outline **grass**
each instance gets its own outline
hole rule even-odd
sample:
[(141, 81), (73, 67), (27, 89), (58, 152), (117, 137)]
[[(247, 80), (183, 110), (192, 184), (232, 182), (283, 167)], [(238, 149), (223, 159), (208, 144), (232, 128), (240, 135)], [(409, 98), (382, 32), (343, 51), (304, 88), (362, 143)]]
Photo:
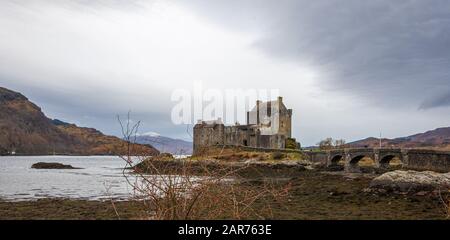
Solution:
[(211, 147), (209, 150), (202, 155), (198, 156), (194, 156), (190, 157), (190, 160), (212, 160), (212, 159), (224, 161), (243, 161), (247, 160), (268, 161), (275, 161), (298, 160), (304, 160), (304, 156), (299, 152), (288, 153), (280, 152), (264, 152), (246, 151), (238, 149), (226, 148), (215, 148)]

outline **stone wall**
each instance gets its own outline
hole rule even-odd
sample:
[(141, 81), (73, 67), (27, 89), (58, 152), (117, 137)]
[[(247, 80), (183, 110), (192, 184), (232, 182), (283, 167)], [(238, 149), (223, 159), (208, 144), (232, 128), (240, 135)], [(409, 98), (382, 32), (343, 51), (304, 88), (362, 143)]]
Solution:
[(194, 155), (200, 153), (203, 149), (209, 147), (207, 146), (222, 145), (224, 144), (224, 130), (225, 128), (223, 124), (216, 124), (211, 126), (197, 125), (195, 126), (193, 132), (194, 143), (193, 146), (193, 153)]
[(286, 137), (291, 138), (292, 137), (291, 130), (291, 125), (292, 111), (293, 110), (289, 109), (280, 108), (280, 111), (279, 116), (280, 114), (279, 121), (279, 129), (278, 133), (281, 135), (285, 135)]
[(304, 153), (303, 151), (295, 149), (280, 149), (266, 148), (262, 148), (246, 146), (227, 145), (221, 145), (223, 146), (218, 146), (220, 147), (237, 149), (238, 150), (246, 151), (263, 152), (271, 153), (272, 152), (293, 153)]
[(429, 150), (422, 150), (416, 149), (418, 150), (408, 150), (404, 151), (403, 156), (403, 166), (409, 169), (420, 170), (428, 170), (440, 172), (450, 172), (450, 152), (446, 152)]
[(210, 146), (223, 145), (246, 146), (260, 148), (284, 149), (286, 146), (286, 139), (291, 137), (291, 127), (292, 109), (287, 109), (282, 100), (281, 96), (275, 101), (271, 101), (265, 102), (257, 101), (256, 106), (251, 111), (247, 112), (247, 124), (243, 125), (238, 124), (231, 126), (224, 126), (221, 119), (210, 121), (204, 121), (200, 120), (194, 127), (194, 154), (199, 153), (198, 150), (202, 148), (206, 148)]
[(243, 125), (241, 126), (229, 126), (225, 127), (224, 138), (225, 136), (224, 144), (227, 145), (237, 145), (237, 146), (241, 145), (246, 146), (259, 147), (259, 132), (257, 129), (247, 125)]
[(421, 170), (427, 170), (441, 172), (450, 172), (450, 152), (436, 151), (432, 150), (410, 149), (380, 149), (364, 148), (362, 149), (345, 149), (326, 151), (305, 151), (305, 155), (308, 156), (308, 159), (313, 162), (319, 162), (327, 165), (328, 166), (336, 165), (339, 158), (343, 158), (345, 163), (345, 170), (350, 172), (354, 171), (358, 171), (358, 161), (364, 157), (368, 157), (374, 160), (375, 166), (377, 168), (389, 168), (389, 161), (396, 157), (398, 157), (402, 162), (402, 167), (406, 169)]
[(320, 163), (326, 165), (328, 162), (329, 155), (327, 152), (323, 151), (304, 151), (304, 153), (308, 158), (308, 160), (314, 163)]

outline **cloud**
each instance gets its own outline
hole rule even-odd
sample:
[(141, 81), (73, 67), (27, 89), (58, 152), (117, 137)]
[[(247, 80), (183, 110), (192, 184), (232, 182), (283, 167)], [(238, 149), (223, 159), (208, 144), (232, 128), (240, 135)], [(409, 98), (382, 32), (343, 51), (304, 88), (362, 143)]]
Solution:
[(306, 1), (293, 0), (273, 1), (269, 0), (255, 1), (248, 0), (238, 1), (180, 1), (201, 15), (221, 25), (237, 31), (259, 32), (260, 38), (252, 45), (268, 55), (282, 60), (295, 62), (300, 65), (313, 65), (325, 75), (320, 79), (323, 90), (354, 94), (368, 102), (390, 108), (402, 108), (413, 105), (419, 106), (422, 101), (433, 96), (444, 89), (450, 91), (450, 7), (450, 2), (444, 0), (422, 1), (418, 0), (398, 1), (383, 0), (371, 1), (347, 0), (328, 0)]
[(426, 100), (421, 104), (420, 109), (424, 109), (424, 110), (437, 107), (446, 107), (450, 106), (450, 91), (449, 93), (443, 94)]
[(249, 0), (206, 1), (194, 0), (142, 1), (70, 0), (36, 2), (22, 0), (0, 2), (0, 85), (23, 93), (42, 108), (50, 117), (99, 129), (108, 134), (121, 135), (115, 116), (131, 110), (133, 119), (143, 121), (141, 132), (153, 131), (176, 138), (190, 139), (186, 126), (174, 126), (169, 119), (173, 104), (170, 100), (171, 93), (177, 88), (192, 89), (193, 81), (202, 81), (205, 89), (279, 89), (288, 107), (294, 109), (293, 134), (305, 145), (313, 144), (328, 136), (350, 140), (376, 135), (382, 127), (386, 137), (396, 137), (447, 125), (450, 112), (448, 105), (450, 52), (450, 5), (449, 1), (379, 0), (374, 1), (338, 0), (295, 1)]

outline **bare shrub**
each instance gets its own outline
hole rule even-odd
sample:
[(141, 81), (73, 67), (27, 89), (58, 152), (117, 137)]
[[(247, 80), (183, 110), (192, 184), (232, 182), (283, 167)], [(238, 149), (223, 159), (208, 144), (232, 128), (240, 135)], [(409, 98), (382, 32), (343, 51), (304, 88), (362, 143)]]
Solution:
[(439, 197), (442, 204), (443, 205), (444, 213), (445, 214), (447, 219), (450, 218), (450, 190), (448, 190), (444, 193), (446, 194), (442, 194), (441, 190), (439, 188)]
[[(123, 172), (126, 180), (133, 190), (133, 200), (141, 202), (145, 207), (144, 219), (168, 219), (173, 220), (184, 219), (264, 219), (273, 217), (271, 203), (282, 203), (287, 197), (289, 185), (278, 187), (271, 181), (259, 181), (256, 186), (248, 183), (244, 180), (238, 177), (238, 173), (246, 169), (248, 165), (221, 164), (216, 161), (205, 160), (169, 159), (159, 156), (147, 156), (134, 151), (132, 146), (139, 127), (139, 123), (131, 125), (129, 115), (126, 124), (119, 119), (127, 146), (128, 151), (126, 155), (119, 156), (126, 162)], [(126, 173), (130, 169), (134, 170), (133, 174)]]

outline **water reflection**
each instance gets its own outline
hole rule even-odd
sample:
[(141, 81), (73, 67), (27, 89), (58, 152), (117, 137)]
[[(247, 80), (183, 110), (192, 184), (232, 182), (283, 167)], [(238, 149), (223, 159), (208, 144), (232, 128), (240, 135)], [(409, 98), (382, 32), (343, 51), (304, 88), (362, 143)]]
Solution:
[[(61, 198), (70, 198), (94, 200), (98, 200), (114, 198), (114, 199), (121, 200), (129, 198), (132, 190), (125, 180), (122, 172), (125, 162), (120, 158), (113, 156), (16, 156), (4, 156), (0, 158), (0, 198), (4, 200), (15, 201), (54, 197)], [(37, 162), (57, 162), (70, 165), (83, 169), (32, 169), (31, 165)]]

